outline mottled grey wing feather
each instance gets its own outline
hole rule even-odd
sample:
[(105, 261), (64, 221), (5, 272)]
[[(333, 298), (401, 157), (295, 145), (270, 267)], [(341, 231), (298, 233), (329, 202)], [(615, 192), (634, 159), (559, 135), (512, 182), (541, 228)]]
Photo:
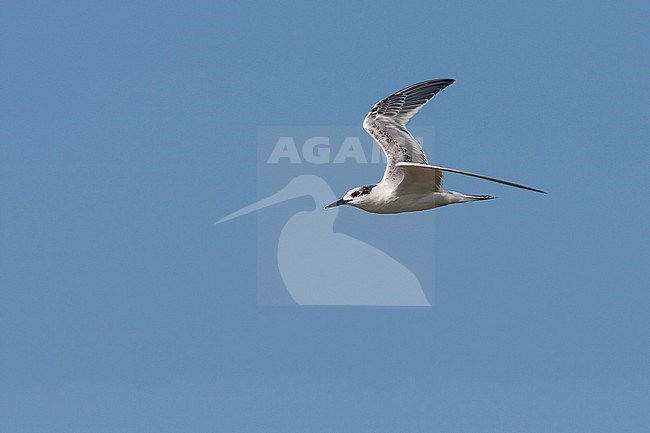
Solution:
[[(426, 156), (422, 148), (406, 128), (408, 121), (430, 100), (438, 93), (453, 83), (454, 79), (439, 79), (418, 83), (405, 88), (380, 101), (373, 107), (364, 120), (364, 129), (375, 139), (387, 156), (387, 167), (381, 182), (395, 185), (399, 184), (404, 174), (395, 165), (399, 162), (408, 162), (428, 164)], [(442, 181), (442, 172), (440, 172), (439, 179), (436, 183), (441, 187)]]

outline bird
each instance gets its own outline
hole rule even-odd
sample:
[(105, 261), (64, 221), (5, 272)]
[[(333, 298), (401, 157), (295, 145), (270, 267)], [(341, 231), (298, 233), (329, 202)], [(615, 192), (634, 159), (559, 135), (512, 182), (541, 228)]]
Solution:
[(377, 102), (366, 116), (363, 123), (364, 130), (376, 141), (386, 155), (387, 163), (383, 177), (378, 184), (361, 186), (351, 189), (340, 199), (327, 205), (325, 209), (346, 205), (352, 206), (371, 213), (386, 214), (421, 211), (458, 203), (489, 200), (495, 198), (490, 195), (470, 195), (443, 189), (443, 172), (460, 174), (540, 193), (547, 193), (535, 188), (466, 171), (429, 164), (424, 150), (406, 127), (410, 119), (418, 112), (436, 95), (448, 86), (454, 83), (455, 79), (445, 78), (425, 81), (411, 85)]

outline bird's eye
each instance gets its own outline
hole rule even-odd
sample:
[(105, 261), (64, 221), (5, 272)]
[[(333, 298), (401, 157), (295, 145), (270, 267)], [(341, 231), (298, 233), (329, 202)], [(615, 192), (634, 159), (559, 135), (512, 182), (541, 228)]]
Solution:
[(356, 191), (351, 194), (352, 197), (356, 197), (359, 196), (360, 192), (359, 194), (359, 191)]

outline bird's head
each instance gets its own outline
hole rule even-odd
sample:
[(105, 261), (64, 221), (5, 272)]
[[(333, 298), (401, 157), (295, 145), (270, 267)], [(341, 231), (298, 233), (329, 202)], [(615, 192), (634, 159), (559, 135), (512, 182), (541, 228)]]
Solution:
[(343, 198), (326, 206), (326, 209), (347, 204), (352, 206), (361, 207), (367, 202), (372, 199), (372, 190), (378, 185), (368, 185), (354, 188), (350, 190), (345, 194)]

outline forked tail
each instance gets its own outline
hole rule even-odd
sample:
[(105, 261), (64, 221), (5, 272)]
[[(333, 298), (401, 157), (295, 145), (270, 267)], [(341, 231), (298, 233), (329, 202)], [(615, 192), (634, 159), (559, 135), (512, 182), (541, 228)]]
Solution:
[(480, 200), (490, 200), (495, 198), (494, 196), (488, 195), (466, 195), (466, 197), (470, 200), (475, 200), (473, 201)]

